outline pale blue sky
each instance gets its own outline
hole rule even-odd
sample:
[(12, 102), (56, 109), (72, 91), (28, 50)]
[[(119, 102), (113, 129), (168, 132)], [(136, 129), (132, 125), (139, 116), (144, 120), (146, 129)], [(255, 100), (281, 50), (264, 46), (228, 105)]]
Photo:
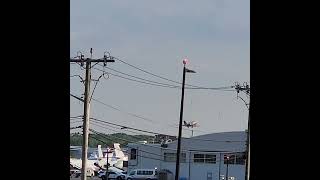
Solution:
[[(77, 51), (82, 51), (88, 57), (90, 48), (94, 48), (94, 57), (99, 58), (103, 56), (103, 52), (107, 50), (114, 56), (124, 60), (129, 63), (170, 79), (177, 81), (182, 81), (182, 58), (187, 57), (190, 62), (188, 67), (196, 71), (196, 74), (187, 74), (186, 83), (200, 86), (211, 87), (231, 86), (236, 82), (250, 81), (250, 13), (249, 0), (164, 0), (160, 1), (142, 0), (93, 0), (89, 1), (81, 0), (71, 0), (70, 31), (71, 40), (70, 49), (71, 56), (75, 56)], [(110, 76), (108, 80), (102, 79), (95, 90), (94, 97), (99, 100), (128, 112), (140, 115), (153, 120), (152, 123), (135, 118), (111, 109), (92, 101), (91, 117), (103, 119), (112, 122), (147, 130), (177, 135), (177, 128), (170, 128), (169, 125), (178, 124), (180, 107), (181, 90), (150, 86)], [(248, 111), (242, 101), (236, 98), (236, 92), (205, 90), (186, 90), (185, 99), (184, 120), (188, 121), (195, 120), (200, 123), (199, 131), (195, 131), (195, 135), (213, 132), (232, 131), (244, 130), (247, 126)], [(143, 78), (166, 83), (170, 83), (138, 71), (119, 62), (107, 64), (114, 69)], [(82, 103), (70, 97), (70, 112), (71, 116), (81, 115), (83, 111)], [(83, 93), (84, 89), (78, 78), (70, 78), (71, 92), (77, 95)], [(77, 74), (85, 75), (77, 65), (71, 65), (71, 75)], [(100, 73), (94, 70), (93, 78), (99, 77)], [(185, 131), (184, 136), (190, 136), (190, 131)], [(103, 130), (93, 126), (97, 130)]]

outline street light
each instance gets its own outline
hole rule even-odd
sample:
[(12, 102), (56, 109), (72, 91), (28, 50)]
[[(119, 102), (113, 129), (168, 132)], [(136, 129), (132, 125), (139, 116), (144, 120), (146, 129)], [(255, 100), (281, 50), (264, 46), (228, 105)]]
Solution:
[(180, 158), (181, 140), (182, 128), (183, 110), (184, 95), (185, 79), (185, 74), (188, 73), (195, 73), (195, 71), (188, 69), (185, 67), (188, 61), (188, 59), (184, 59), (183, 62), (184, 65), (183, 70), (183, 79), (182, 88), (181, 105), (180, 113), (179, 130), (178, 141), (176, 157), (176, 167), (175, 180), (179, 180), (179, 174)]
[(227, 155), (226, 159), (227, 157), (227, 163), (226, 176), (226, 180), (229, 180), (228, 175), (228, 171), (229, 159), (229, 155)]

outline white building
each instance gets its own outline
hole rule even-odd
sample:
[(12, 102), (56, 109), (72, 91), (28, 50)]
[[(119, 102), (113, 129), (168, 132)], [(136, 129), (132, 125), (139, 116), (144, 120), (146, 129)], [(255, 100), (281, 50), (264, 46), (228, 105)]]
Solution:
[[(190, 180), (215, 180), (224, 179), (228, 170), (228, 176), (230, 180), (245, 180), (245, 160), (246, 142), (247, 134), (243, 131), (238, 132), (228, 132), (208, 134), (189, 138), (183, 138), (181, 142), (180, 175), (180, 177)], [(151, 169), (156, 168), (159, 170), (166, 169), (175, 174), (176, 156), (177, 141), (173, 141), (166, 144), (167, 145), (155, 144), (134, 144), (132, 143), (128, 144), (129, 152), (128, 172), (134, 169)], [(226, 157), (228, 156), (229, 158), (228, 163)]]

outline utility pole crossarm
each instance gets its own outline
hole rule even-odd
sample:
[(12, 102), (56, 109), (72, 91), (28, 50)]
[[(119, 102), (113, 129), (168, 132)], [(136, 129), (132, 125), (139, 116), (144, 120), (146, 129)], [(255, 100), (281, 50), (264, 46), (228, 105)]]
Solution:
[(88, 61), (93, 62), (115, 62), (115, 60), (111, 59), (102, 59), (104, 58), (98, 59), (92, 59), (88, 58), (84, 59), (80, 59), (70, 58), (70, 62), (84, 62)]

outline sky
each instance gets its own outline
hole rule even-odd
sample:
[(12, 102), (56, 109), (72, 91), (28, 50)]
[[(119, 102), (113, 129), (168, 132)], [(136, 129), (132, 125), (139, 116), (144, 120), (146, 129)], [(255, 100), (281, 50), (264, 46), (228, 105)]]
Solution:
[[(75, 57), (80, 50), (86, 57), (90, 57), (89, 49), (93, 47), (93, 58), (102, 58), (106, 50), (113, 56), (142, 69), (172, 80), (182, 82), (183, 58), (190, 60), (186, 67), (195, 71), (195, 74), (187, 73), (185, 83), (205, 87), (217, 87), (232, 86), (236, 82), (249, 82), (250, 78), (250, 0), (164, 0), (160, 1), (142, 0), (93, 0), (89, 1), (81, 0), (70, 0), (70, 56)], [(92, 100), (90, 117), (140, 129), (172, 135), (178, 135), (178, 129), (181, 95), (181, 89), (158, 87), (131, 81), (110, 75), (105, 78), (101, 78), (94, 91), (93, 98), (119, 109), (121, 112), (96, 102)], [(231, 91), (203, 90), (185, 89), (183, 121), (198, 121), (199, 127), (194, 128), (194, 135), (200, 135), (209, 133), (231, 131), (241, 131), (247, 128), (248, 111), (244, 103), (237, 96), (236, 92)], [(138, 77), (163, 83), (178, 85), (171, 82), (151, 76), (116, 60), (113, 64), (108, 62), (107, 67)], [(70, 93), (79, 96), (84, 92), (84, 86), (78, 77), (70, 77)], [(83, 115), (83, 104), (74, 98), (70, 96), (70, 116), (76, 116)], [(70, 64), (70, 76), (77, 75), (84, 77), (85, 71), (76, 64)], [(127, 132), (123, 130), (106, 129), (90, 124), (91, 128), (104, 133)], [(97, 70), (92, 69), (92, 78), (96, 79), (103, 73)], [(183, 130), (183, 136), (188, 137), (192, 134), (190, 130)], [(144, 120), (128, 114), (128, 112), (149, 119)], [(69, 122), (72, 128), (82, 123)], [(91, 82), (92, 90), (96, 82)], [(106, 69), (106, 72), (119, 74)], [(96, 68), (104, 69), (97, 64)], [(247, 100), (246, 96), (241, 97)]]

